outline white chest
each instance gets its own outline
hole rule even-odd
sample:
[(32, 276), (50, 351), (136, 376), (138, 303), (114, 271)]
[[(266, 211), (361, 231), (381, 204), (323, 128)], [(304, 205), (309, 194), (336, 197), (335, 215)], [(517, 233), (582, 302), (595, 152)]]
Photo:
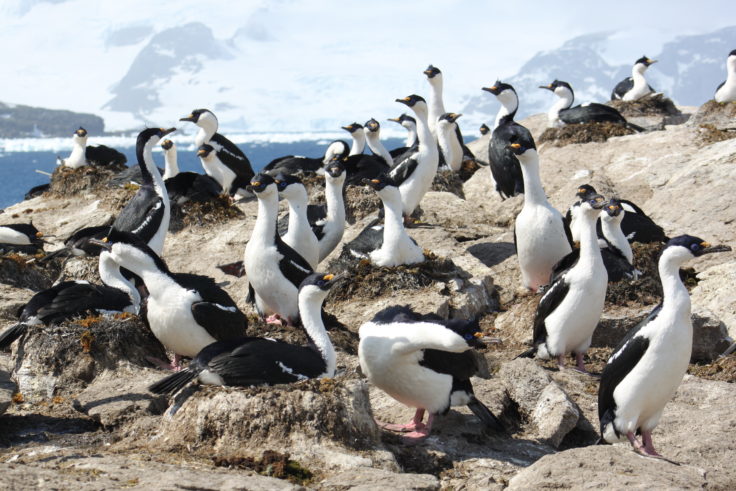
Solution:
[(152, 331), (163, 345), (180, 355), (194, 357), (201, 349), (216, 340), (201, 326), (194, 319), (191, 308), (192, 303), (203, 300), (195, 291), (181, 289), (171, 294), (148, 297), (148, 319)]

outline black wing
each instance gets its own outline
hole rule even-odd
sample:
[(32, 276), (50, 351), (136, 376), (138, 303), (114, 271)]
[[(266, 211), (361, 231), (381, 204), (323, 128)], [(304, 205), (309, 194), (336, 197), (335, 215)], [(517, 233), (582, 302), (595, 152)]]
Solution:
[(319, 242), (324, 236), (324, 226), (327, 215), (327, 206), (324, 204), (310, 204), (307, 208), (307, 215), (308, 221)]
[(46, 183), (48, 184), (43, 184), (35, 186), (30, 189), (26, 192), (24, 196), (24, 200), (28, 200), (41, 195), (46, 192), (50, 190), (50, 183)]
[(92, 165), (104, 166), (113, 164), (118, 165), (124, 165), (127, 161), (126, 156), (120, 152), (104, 145), (99, 145), (95, 146), (87, 146), (85, 152), (85, 157), (88, 163)]
[(627, 77), (621, 81), (616, 85), (611, 94), (611, 100), (622, 99), (625, 94), (633, 87), (633, 80), (631, 77)]
[(563, 218), (562, 219), (562, 223), (564, 232), (569, 244), (571, 248), (574, 248), (574, 242), (569, 222)]
[(245, 273), (243, 261), (237, 261), (226, 264), (215, 266), (226, 274), (238, 277), (242, 277)]
[(184, 288), (197, 291), (204, 302), (214, 303), (228, 307), (236, 307), (237, 305), (226, 291), (217, 285), (213, 278), (206, 276), (187, 273), (173, 273), (172, 276), (177, 283)]
[(210, 144), (216, 149), (217, 155), (225, 166), (232, 170), (237, 176), (249, 182), (254, 175), (250, 162), (240, 148), (228, 139), (219, 133), (215, 133), (210, 140)]
[(636, 241), (645, 243), (654, 242), (666, 242), (668, 239), (662, 227), (658, 225), (639, 208), (629, 201), (621, 201), (622, 205), (626, 208), (626, 205), (631, 206), (636, 212), (626, 212), (621, 223), (621, 230), (630, 242)]
[(580, 248), (573, 248), (573, 250), (565, 256), (559, 261), (553, 267), (550, 283), (553, 283), (561, 276), (566, 272), (574, 267), (577, 263), (580, 257)]
[(372, 155), (360, 154), (349, 156), (345, 163), (346, 175), (346, 184), (362, 185), (362, 179), (373, 179), (386, 172), (389, 171), (389, 167), (383, 158)]
[(601, 104), (592, 103), (586, 106), (577, 106), (559, 111), (559, 116), (560, 120), (567, 124), (577, 124), (591, 122), (611, 122), (625, 124), (626, 120), (615, 108)]
[(170, 201), (175, 202), (184, 199), (197, 202), (204, 202), (216, 198), (221, 193), (221, 186), (217, 181), (209, 176), (193, 172), (182, 172), (173, 177), (166, 179), (165, 184), (169, 197)]
[[(614, 392), (619, 383), (628, 375), (645, 353), (649, 344), (649, 339), (636, 335), (644, 326), (656, 318), (662, 307), (661, 303), (641, 322), (629, 331), (614, 351), (603, 370), (598, 395), (598, 411), (600, 422), (601, 434), (606, 425), (612, 422), (615, 418), (616, 405), (614, 399)], [(614, 428), (618, 436), (618, 431)]]
[(39, 308), (37, 312), (38, 317), (46, 324), (54, 323), (92, 311), (102, 310), (121, 311), (132, 303), (130, 298), (121, 290), (103, 285), (97, 285), (73, 282), (65, 288), (59, 289), (57, 293), (49, 303)]
[(502, 119), (499, 125), (493, 133), (489, 145), (489, 156), (491, 172), (496, 183), (496, 190), (503, 199), (524, 193), (523, 177), (518, 160), (509, 147), (512, 138), (529, 133), (527, 129), (515, 122), (509, 116)]
[(717, 87), (715, 93), (714, 91), (714, 95), (725, 85), (726, 81), (722, 81)]
[(471, 150), (465, 145), (464, 140), (459, 125), (456, 124), (456, 128), (455, 133), (457, 138), (461, 145), (463, 153), (463, 159), (475, 160), (475, 157)]
[(298, 289), (303, 280), (313, 272), (312, 268), (307, 261), (292, 248), (285, 243), (276, 232), (275, 242), (277, 250), (283, 256), (279, 261), (279, 268), (282, 274)]
[(276, 159), (271, 162), (264, 168), (262, 172), (266, 172), (270, 174), (276, 174), (280, 172), (292, 175), (307, 172), (315, 172), (323, 166), (323, 158), (311, 158), (300, 156), (288, 156)]
[(354, 257), (366, 257), (370, 252), (378, 249), (382, 246), (383, 238), (383, 225), (380, 224), (380, 218), (376, 218), (369, 223), (355, 238), (344, 246), (341, 256), (350, 255)]
[(194, 319), (200, 326), (204, 327), (207, 332), (218, 341), (223, 340), (241, 337), (245, 334), (247, 327), (247, 317), (235, 306), (227, 306), (220, 304), (209, 302), (196, 302), (192, 304), (191, 309)]
[(113, 223), (113, 225), (117, 230), (134, 233), (147, 242), (151, 239), (158, 229), (163, 219), (165, 209), (163, 199), (158, 196), (153, 187), (147, 186), (143, 186), (125, 206)]
[(413, 156), (406, 159), (398, 164), (393, 166), (389, 171), (388, 176), (395, 182), (397, 186), (406, 181), (416, 169), (418, 165), (418, 161)]
[(556, 280), (541, 298), (536, 311), (533, 327), (533, 345), (538, 346), (546, 341), (547, 335), (545, 320), (560, 304), (563, 301), (569, 290), (569, 285), (565, 280), (563, 275)]
[(620, 281), (626, 277), (633, 277), (636, 273), (636, 268), (630, 263), (619, 249), (608, 243), (607, 247), (601, 248), (601, 253), (604, 265), (608, 274), (608, 282), (616, 282)]

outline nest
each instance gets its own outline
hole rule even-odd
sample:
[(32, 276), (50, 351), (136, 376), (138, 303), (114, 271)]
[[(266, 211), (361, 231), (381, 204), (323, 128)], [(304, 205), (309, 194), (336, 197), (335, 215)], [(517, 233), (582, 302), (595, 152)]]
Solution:
[[(641, 243), (635, 242), (631, 244), (634, 256), (634, 266), (642, 273), (637, 280), (625, 279), (616, 283), (609, 283), (606, 295), (606, 303), (621, 306), (642, 306), (655, 305), (661, 302), (663, 293), (658, 271), (658, 261), (665, 244), (657, 243)], [(688, 290), (697, 284), (696, 272), (693, 268), (680, 269), (680, 275)]]
[(672, 116), (682, 114), (680, 110), (676, 107), (672, 100), (666, 97), (662, 93), (657, 93), (634, 101), (612, 100), (606, 104), (616, 109), (626, 118), (632, 117), (653, 116)]
[[(698, 128), (698, 142), (703, 146), (731, 139), (736, 138), (736, 126), (732, 128), (719, 129), (716, 125), (709, 123), (700, 124)], [(735, 103), (733, 107), (736, 107)]]
[(735, 130), (736, 128), (736, 103), (719, 103), (714, 100), (710, 100), (702, 105), (694, 115), (689, 120), (690, 124), (699, 125), (711, 125), (717, 129), (726, 130)]
[(229, 457), (213, 457), (213, 463), (215, 467), (221, 467), (250, 470), (259, 474), (280, 479), (284, 479), (295, 484), (302, 485), (308, 485), (312, 480), (314, 474), (297, 462), (290, 459), (290, 453), (283, 454), (273, 450), (266, 450), (259, 459), (251, 457), (241, 457), (237, 456)]
[(356, 297), (363, 298), (376, 298), (404, 290), (419, 290), (430, 286), (435, 283), (445, 283), (456, 277), (466, 278), (470, 276), (458, 268), (450, 259), (425, 252), (425, 261), (421, 263), (394, 267), (381, 267), (373, 265), (368, 260), (352, 261), (348, 258), (341, 257), (331, 263), (328, 270), (333, 271), (342, 271), (348, 278), (333, 286), (328, 297), (328, 302), (344, 302)]
[(366, 186), (346, 185), (344, 189), (344, 196), (346, 215), (346, 220), (349, 224), (353, 224), (376, 211), (382, 207), (382, 203), (379, 197), (375, 191)]
[[(287, 342), (293, 344), (305, 346), (309, 343), (309, 339), (303, 329), (275, 324), (267, 324), (256, 317), (249, 317), (249, 322), (248, 333), (256, 333), (261, 337), (267, 337)], [(327, 312), (323, 308), (322, 313), (322, 318), (326, 329), (333, 345), (336, 349), (351, 355), (357, 355), (357, 350), (359, 342), (359, 338), (357, 334), (349, 330), (348, 327), (340, 322), (337, 317)]]
[(127, 167), (124, 165), (113, 164), (108, 166), (101, 166), (87, 165), (74, 169), (62, 166), (58, 166), (52, 173), (49, 191), (52, 196), (65, 197), (82, 193), (88, 193), (102, 188), (106, 188), (108, 181)]
[(593, 142), (605, 142), (608, 138), (613, 137), (634, 134), (634, 130), (618, 123), (606, 122), (590, 122), (588, 123), (566, 125), (559, 128), (547, 128), (538, 139), (538, 143), (550, 142), (553, 146), (560, 147), (570, 144), (581, 144)]
[(29, 256), (13, 253), (10, 253), (0, 256), (0, 282), (20, 288), (27, 288), (33, 291), (40, 291), (51, 287), (61, 271), (61, 263), (57, 261), (43, 264), (38, 261), (44, 257), (43, 253), (39, 253), (35, 255)]
[(243, 212), (237, 207), (230, 204), (229, 196), (220, 195), (215, 198), (204, 202), (193, 201), (189, 201), (181, 205), (172, 203), (169, 231), (174, 233), (188, 227), (204, 227), (224, 223), (244, 216)]
[(461, 178), (460, 173), (447, 169), (442, 169), (437, 171), (431, 187), (431, 191), (448, 192), (454, 194), (462, 199), (465, 199), (463, 188), (464, 180)]
[(692, 364), (689, 366), (688, 373), (709, 380), (723, 381), (732, 383), (736, 382), (736, 354), (732, 354), (723, 358), (719, 358), (712, 362), (707, 364)]
[(476, 171), (480, 169), (481, 165), (489, 165), (486, 163), (481, 164), (477, 159), (472, 160), (463, 160), (460, 170), (458, 172), (460, 179), (464, 182), (468, 181), (472, 177)]

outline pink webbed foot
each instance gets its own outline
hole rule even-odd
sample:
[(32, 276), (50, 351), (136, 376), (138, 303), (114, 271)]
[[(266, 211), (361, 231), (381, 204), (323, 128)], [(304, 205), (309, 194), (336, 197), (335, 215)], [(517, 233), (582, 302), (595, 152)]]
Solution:
[(421, 431), (426, 427), (422, 421), (424, 414), (424, 409), (417, 409), (414, 416), (410, 422), (406, 424), (394, 424), (382, 422), (376, 420), (377, 425), (383, 429), (399, 432), (406, 432)]
[(585, 374), (589, 374), (585, 366), (584, 359), (584, 354), (580, 353), (575, 353), (576, 359), (576, 365), (575, 370)]
[(557, 356), (557, 364), (560, 370), (564, 369), (565, 367), (565, 360), (564, 355), (561, 355)]
[(281, 318), (278, 314), (274, 314), (270, 316), (268, 316), (264, 321), (268, 324), (275, 324), (282, 325), (284, 324), (282, 319)]
[(634, 449), (638, 453), (642, 453), (643, 451), (643, 446), (638, 440), (633, 432), (628, 432), (626, 436)]
[(180, 355), (176, 354), (174, 356), (174, 360), (170, 362), (167, 360), (162, 360), (158, 358), (147, 356), (146, 359), (148, 361), (159, 368), (164, 370), (168, 370), (177, 372), (182, 370), (181, 362), (182, 358)]
[(429, 436), (431, 431), (434, 415), (430, 413), (426, 426), (422, 424), (423, 428), (419, 428), (415, 431), (405, 434), (402, 438), (405, 444), (416, 444), (425, 439)]
[(653, 445), (651, 431), (642, 431), (642, 439), (643, 443), (642, 447), (638, 451), (642, 454), (651, 457), (660, 458), (664, 458), (655, 449)]

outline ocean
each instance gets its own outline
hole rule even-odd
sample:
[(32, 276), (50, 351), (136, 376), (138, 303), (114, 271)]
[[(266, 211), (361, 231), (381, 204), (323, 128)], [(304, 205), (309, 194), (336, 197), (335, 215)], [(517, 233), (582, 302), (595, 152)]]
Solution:
[[(45, 145), (43, 140), (24, 146), (22, 151), (0, 151), (0, 208), (4, 208), (23, 200), (26, 192), (32, 187), (49, 182), (49, 176), (36, 172), (36, 170), (51, 173), (55, 169), (57, 154), (65, 158), (69, 155), (69, 149), (55, 151), (47, 149), (50, 145)], [(248, 157), (255, 171), (259, 170), (275, 158), (287, 155), (301, 155), (311, 157), (322, 156), (332, 138), (318, 138), (320, 139), (297, 141), (255, 141), (238, 144)], [(184, 147), (179, 145), (177, 154), (180, 171), (204, 172), (193, 147)], [(133, 146), (126, 147), (110, 145), (126, 155), (129, 166), (136, 163), (135, 150)], [(385, 146), (390, 149), (403, 145), (404, 140), (397, 138), (382, 139)], [(154, 159), (159, 167), (164, 168), (163, 155), (158, 149), (154, 153)], [(10, 140), (6, 140), (5, 148), (11, 148)]]

